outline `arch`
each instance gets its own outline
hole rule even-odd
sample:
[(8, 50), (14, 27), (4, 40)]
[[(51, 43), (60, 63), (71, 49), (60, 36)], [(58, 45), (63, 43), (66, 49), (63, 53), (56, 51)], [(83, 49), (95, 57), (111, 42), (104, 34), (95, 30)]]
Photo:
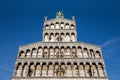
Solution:
[(45, 33), (45, 35), (48, 35), (48, 33)]
[(41, 46), (39, 46), (38, 49), (37, 53), (38, 51), (37, 58), (42, 58), (43, 52), (43, 50)]
[(50, 42), (54, 42), (55, 40), (55, 38), (54, 33), (50, 33)]
[(72, 72), (73, 70), (73, 76), (78, 76), (79, 74), (78, 70), (78, 66), (76, 62), (75, 63), (74, 61), (73, 66)]
[(48, 76), (53, 76), (54, 67), (52, 62), (51, 61), (48, 65)]
[(24, 51), (20, 51), (19, 54), (19, 58), (24, 58), (25, 56), (25, 55)]
[(59, 42), (59, 33), (55, 33), (55, 42)]
[(61, 35), (64, 35), (64, 33), (61, 33)]
[(29, 77), (33, 77), (34, 76), (35, 68), (34, 63), (30, 63), (29, 67), (28, 74)]
[(65, 42), (65, 37), (64, 33), (61, 33), (60, 37), (60, 41), (63, 42)]
[(49, 25), (47, 23), (45, 26), (45, 29), (49, 29)]
[(83, 52), (84, 58), (89, 58), (88, 52), (87, 48), (84, 48), (84, 54)]
[(66, 33), (66, 39), (65, 37), (66, 42), (70, 42), (71, 41), (70, 36), (70, 34), (68, 33)]
[(22, 63), (18, 63), (16, 69), (15, 76), (21, 77), (22, 71)]
[(53, 23), (51, 23), (50, 26), (51, 29), (54, 29), (55, 28)]
[(76, 41), (75, 37), (75, 33), (72, 32), (71, 35), (71, 41), (74, 42)]
[(71, 52), (72, 52), (71, 57), (73, 58), (77, 58), (76, 48), (77, 47), (73, 46)]
[(68, 70), (72, 70), (72, 66), (71, 62), (68, 62), (67, 64), (67, 68)]
[(92, 76), (91, 67), (90, 69), (90, 64), (88, 63), (86, 63), (85, 67), (85, 71), (86, 77), (91, 77)]
[(91, 49), (89, 50), (90, 54), (90, 57), (93, 58), (95, 57), (93, 49)]
[(61, 62), (61, 68), (65, 70), (65, 63), (63, 62)]
[(85, 67), (84, 69), (84, 65), (85, 64), (81, 63), (79, 65), (79, 75), (82, 77), (86, 76), (85, 75), (85, 70), (84, 72)]
[(38, 63), (37, 61), (36, 66), (35, 76), (38, 77), (41, 75), (41, 67), (39, 61)]
[(48, 70), (46, 63), (43, 63), (42, 66), (42, 76), (47, 76), (47, 68)]
[(70, 35), (71, 34), (67, 32), (66, 35)]
[(61, 29), (64, 29), (64, 22), (61, 22), (60, 25)]
[(71, 35), (75, 35), (74, 31), (73, 33), (72, 31)]
[(69, 46), (67, 46), (66, 49), (66, 58), (70, 58), (71, 51)]
[(34, 48), (32, 50), (32, 58), (36, 58), (37, 56), (37, 50), (38, 49)]
[(59, 69), (59, 73), (61, 74), (58, 74), (62, 77), (65, 76), (65, 64), (66, 63), (62, 62), (60, 68)]
[(24, 63), (23, 67), (23, 71), (22, 75), (23, 77), (27, 77), (28, 75), (28, 70), (29, 68), (27, 63)]
[(65, 28), (66, 29), (70, 29), (69, 24), (70, 23), (66, 23)]
[(60, 49), (60, 57), (63, 58), (65, 57), (65, 49), (63, 45)]
[(98, 63), (98, 67), (97, 65), (98, 68), (99, 76), (102, 77), (105, 75), (104, 72), (104, 68), (102, 63)]
[(55, 48), (55, 58), (59, 58), (60, 52), (59, 47), (57, 45)]
[(50, 58), (54, 58), (54, 48), (52, 46), (49, 48), (50, 54)]
[(53, 63), (51, 62), (49, 62), (48, 65), (53, 65)]
[(78, 46), (77, 51), (77, 57), (79, 58), (83, 58), (83, 54), (81, 46)]
[(49, 41), (49, 37), (48, 33), (45, 33), (44, 37), (44, 41), (47, 42)]
[(30, 49), (27, 49), (26, 52), (26, 58), (30, 58), (31, 57), (31, 53)]
[(59, 24), (59, 22), (54, 23), (57, 24)]
[(72, 76), (72, 66), (70, 62), (67, 63), (66, 76)]
[(59, 68), (59, 63), (56, 62), (55, 65), (55, 76), (59, 76), (58, 73), (58, 71), (57, 71)]
[(58, 23), (57, 21), (55, 25), (56, 29), (60, 29), (59, 25), (59, 21)]
[(46, 45), (43, 50), (43, 58), (48, 58), (48, 52), (49, 50)]
[(50, 35), (55, 35), (52, 33), (54, 32), (50, 33)]
[(101, 58), (101, 56), (100, 51), (96, 51), (95, 56), (97, 58)]
[(71, 29), (75, 29), (75, 28), (74, 24), (71, 24)]
[(97, 77), (98, 75), (97, 67), (96, 63), (92, 63), (91, 68), (92, 75), (93, 77)]

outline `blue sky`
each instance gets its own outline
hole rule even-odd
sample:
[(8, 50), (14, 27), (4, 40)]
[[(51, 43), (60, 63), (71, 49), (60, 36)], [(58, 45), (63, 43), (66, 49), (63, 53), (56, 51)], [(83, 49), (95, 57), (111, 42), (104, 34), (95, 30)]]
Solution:
[(105, 60), (107, 71), (110, 80), (119, 80), (120, 72), (120, 68), (119, 70), (120, 64), (119, 62), (120, 58), (120, 30), (120, 1), (118, 0), (0, 0), (0, 80), (10, 80), (11, 77), (13, 72), (15, 60), (16, 60), (18, 48), (21, 45), (29, 44), (30, 43), (37, 42), (42, 40), (42, 34), (43, 22), (44, 16), (48, 16), (49, 19), (54, 18), (55, 16), (56, 11), (61, 10), (64, 12), (65, 18), (67, 18), (71, 19), (71, 15), (76, 17), (76, 21), (78, 36), (78, 40), (80, 41), (98, 45), (102, 46), (103, 54)]

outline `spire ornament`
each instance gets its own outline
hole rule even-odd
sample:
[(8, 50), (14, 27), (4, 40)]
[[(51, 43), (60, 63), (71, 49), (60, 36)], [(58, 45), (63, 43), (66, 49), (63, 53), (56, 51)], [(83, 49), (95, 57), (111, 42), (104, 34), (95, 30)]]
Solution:
[(56, 14), (56, 18), (63, 18), (64, 16), (63, 11), (58, 11)]

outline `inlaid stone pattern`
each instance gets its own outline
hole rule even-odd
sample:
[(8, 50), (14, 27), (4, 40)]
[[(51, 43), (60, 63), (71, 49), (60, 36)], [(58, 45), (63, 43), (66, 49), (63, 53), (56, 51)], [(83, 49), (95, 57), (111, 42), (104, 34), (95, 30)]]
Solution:
[(72, 20), (66, 19), (65, 20), (63, 12), (59, 11), (56, 13), (56, 17), (57, 18), (48, 20), (46, 16), (44, 22), (43, 34), (43, 38), (42, 42), (38, 42), (21, 46), (19, 48), (18, 54), (15, 65), (14, 72), (12, 78), (12, 80), (108, 80), (107, 74), (106, 72), (104, 60), (102, 54), (101, 47), (99, 46), (77, 41), (77, 36), (75, 19), (76, 18), (72, 17)]

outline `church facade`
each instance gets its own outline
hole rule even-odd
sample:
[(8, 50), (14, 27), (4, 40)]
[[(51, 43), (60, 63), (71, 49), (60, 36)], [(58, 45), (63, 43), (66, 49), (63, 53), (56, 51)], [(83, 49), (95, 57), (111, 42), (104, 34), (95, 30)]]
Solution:
[(12, 79), (13, 80), (108, 80), (108, 77), (106, 71), (104, 60), (102, 55), (102, 51), (100, 46), (95, 45), (82, 42), (78, 42), (77, 39), (76, 25), (74, 17), (73, 16), (71, 20), (64, 18), (63, 12), (59, 11), (56, 14), (56, 18), (48, 20), (46, 16), (44, 22), (43, 34), (43, 38), (42, 42), (37, 42), (25, 45), (19, 47), (18, 55), (16, 60), (13, 74)]

